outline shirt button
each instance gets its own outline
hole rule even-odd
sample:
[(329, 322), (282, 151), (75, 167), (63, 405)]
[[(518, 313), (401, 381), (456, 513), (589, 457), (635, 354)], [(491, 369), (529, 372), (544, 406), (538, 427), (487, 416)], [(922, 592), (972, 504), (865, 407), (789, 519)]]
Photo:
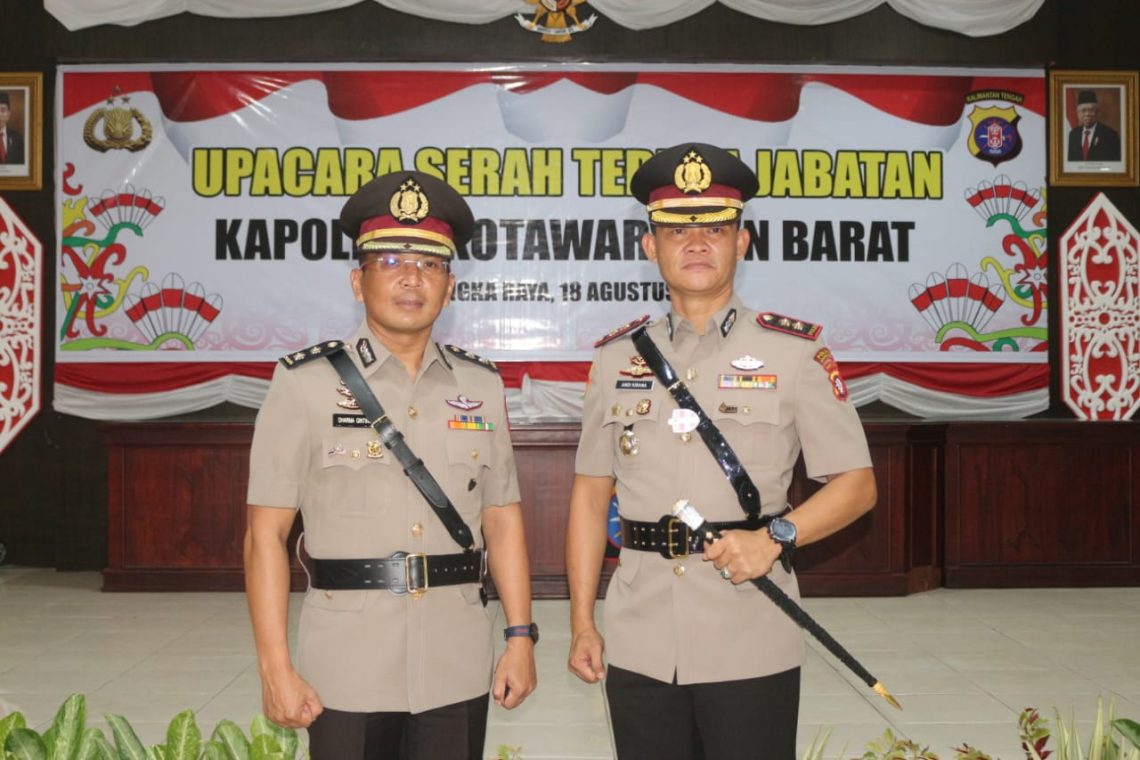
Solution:
[(328, 599), (332, 599), (333, 597), (333, 592), (330, 590), (325, 590), (324, 592), (324, 596)]
[(684, 575), (686, 571), (685, 566), (679, 563), (674, 565), (673, 571), (676, 576), (680, 577)]
[(478, 450), (473, 449), (472, 451), (471, 449), (471, 457), (473, 460), (477, 460), (479, 456), (479, 454)]
[(694, 381), (698, 376), (696, 368), (689, 367), (686, 372), (686, 378), (690, 381)]
[(423, 526), (419, 522), (413, 524), (411, 528), (411, 532), (414, 537), (420, 537), (423, 532)]
[(413, 406), (409, 406), (408, 411), (408, 417), (411, 419), (415, 419), (418, 417), (418, 413), (417, 409)]

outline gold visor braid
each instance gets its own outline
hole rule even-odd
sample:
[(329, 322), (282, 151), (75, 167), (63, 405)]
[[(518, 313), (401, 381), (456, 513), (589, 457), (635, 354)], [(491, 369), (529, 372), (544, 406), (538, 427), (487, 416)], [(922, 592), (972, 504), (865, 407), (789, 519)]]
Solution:
[[(364, 251), (377, 250), (389, 250), (397, 248), (433, 253), (435, 255), (451, 256), (455, 254), (456, 250), (453, 240), (447, 236), (433, 231), (403, 227), (404, 228), (385, 228), (368, 231), (357, 238), (356, 243), (357, 248)], [(394, 243), (386, 242), (384, 238), (420, 238), (425, 242)]]
[(745, 203), (741, 200), (729, 197), (689, 197), (685, 198), (666, 198), (651, 202), (646, 207), (649, 212), (667, 208), (696, 207), (706, 208), (723, 206), (729, 208), (742, 209)]
[(662, 211), (652, 211), (649, 216), (650, 222), (655, 224), (680, 225), (715, 224), (733, 222), (739, 218), (739, 210), (735, 208), (727, 208), (719, 211), (700, 213), (691, 213), (687, 214)]

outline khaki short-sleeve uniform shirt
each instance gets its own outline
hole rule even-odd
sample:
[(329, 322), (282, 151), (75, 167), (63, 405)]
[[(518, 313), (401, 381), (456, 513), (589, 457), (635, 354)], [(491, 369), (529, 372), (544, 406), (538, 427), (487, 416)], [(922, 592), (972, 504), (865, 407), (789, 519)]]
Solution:
[[(825, 349), (816, 339), (759, 326), (756, 312), (747, 310), (736, 297), (709, 322), (703, 336), (675, 313), (650, 324), (648, 334), (730, 444), (760, 492), (764, 515), (784, 511), (794, 465), (802, 449), (809, 477), (820, 478), (872, 465), (863, 428)], [(623, 549), (604, 604), (604, 625), (609, 663), (662, 681), (686, 684), (751, 678), (777, 673), (801, 665), (805, 656), (799, 627), (750, 583), (734, 585), (721, 578), (713, 565), (696, 555), (670, 561), (658, 553)], [(584, 405), (582, 434), (576, 458), (577, 474), (615, 477), (620, 515), (627, 519), (652, 522), (669, 513), (677, 499), (688, 499), (708, 521), (738, 521), (746, 517), (730, 484), (695, 430), (689, 437), (674, 431), (679, 409), (666, 389), (643, 366), (629, 334), (602, 345), (595, 354)], [(795, 577), (777, 563), (769, 575), (793, 599), (799, 598)]]
[[(380, 558), (398, 551), (445, 555), (462, 551), (373, 430), (366, 423), (330, 362), (319, 356), (291, 368), (278, 366), (257, 418), (251, 455), (248, 504), (302, 510), (305, 549), (314, 558)], [(304, 599), (297, 645), (297, 670), (315, 688), (325, 706), (348, 712), (405, 711), (416, 713), (479, 696), (488, 691), (492, 662), (491, 617), (481, 602), (478, 583), (432, 588), (420, 597), (398, 596), (384, 590), (308, 591)], [(390, 418), (439, 483), (481, 546), (481, 510), (520, 500), (501, 379), (491, 366), (430, 343), (415, 381), (363, 324), (346, 348)]]

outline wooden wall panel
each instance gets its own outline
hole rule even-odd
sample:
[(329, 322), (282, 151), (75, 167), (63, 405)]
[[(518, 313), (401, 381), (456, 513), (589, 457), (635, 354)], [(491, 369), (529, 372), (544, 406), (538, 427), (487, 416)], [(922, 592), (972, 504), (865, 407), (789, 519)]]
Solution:
[[(241, 544), (244, 531), (244, 503), (252, 425), (245, 423), (155, 423), (108, 424), (103, 427), (109, 444), (108, 490), (109, 560), (103, 583), (107, 590), (242, 589)], [(929, 568), (913, 568), (908, 540), (912, 519), (910, 473), (914, 469), (908, 449), (915, 434), (910, 424), (867, 426), (879, 481), (880, 503), (875, 510), (844, 531), (799, 553), (797, 567), (806, 594), (904, 594), (925, 587), (914, 578), (929, 578)], [(535, 425), (513, 429), (535, 598), (565, 598), (567, 591), (564, 565), (565, 531), (579, 430), (577, 425)], [(793, 503), (799, 503), (815, 488), (799, 469), (793, 487)], [(294, 589), (304, 588), (304, 575), (294, 566)], [(613, 565), (607, 564), (603, 571), (603, 588)], [(915, 501), (923, 511), (932, 509), (930, 503)]]
[[(103, 426), (108, 443), (108, 566), (104, 571), (104, 590), (241, 590), (244, 586), (242, 568), (242, 544), (245, 527), (245, 494), (252, 429), (250, 424), (140, 423)], [(293, 587), (304, 588), (304, 573), (293, 559)], [(291, 556), (301, 527), (298, 522), (290, 542)]]
[[(796, 568), (804, 595), (878, 595), (910, 593), (934, 587), (937, 583), (935, 539), (932, 529), (941, 500), (940, 493), (931, 486), (938, 481), (939, 455), (942, 426), (870, 423), (865, 425), (879, 492), (878, 503), (872, 511), (832, 536), (797, 552)], [(802, 467), (798, 466), (791, 493), (792, 505), (800, 504), (821, 485), (807, 479)]]
[(569, 496), (574, 474), (574, 459), (580, 432), (579, 425), (537, 425), (512, 429), (527, 539), (532, 575), (532, 591), (536, 598), (566, 598), (568, 594), (564, 562), (566, 526), (569, 510)]
[(1140, 488), (1136, 475), (1140, 451), (1140, 437), (1136, 423), (1037, 422), (1033, 423), (952, 425), (947, 432), (946, 584), (950, 586), (1070, 586), (1133, 583), (1140, 581), (1140, 521), (1137, 516)]

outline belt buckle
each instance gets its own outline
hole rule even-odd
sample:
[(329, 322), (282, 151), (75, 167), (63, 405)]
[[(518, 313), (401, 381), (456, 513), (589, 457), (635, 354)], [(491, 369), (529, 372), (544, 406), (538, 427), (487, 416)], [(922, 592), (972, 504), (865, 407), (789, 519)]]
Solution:
[[(414, 598), (419, 598), (425, 593), (429, 586), (428, 581), (428, 555), (420, 553), (410, 553), (404, 556), (405, 582), (407, 593)], [(422, 560), (423, 574), (423, 587), (418, 587), (414, 586), (412, 580), (412, 563), (417, 560)]]
[[(687, 524), (674, 516), (670, 516), (666, 523), (666, 551), (668, 559), (672, 559), (683, 558), (689, 556), (689, 530)], [(674, 538), (679, 531), (683, 533), (683, 539), (681, 542), (682, 550), (679, 552), (674, 549), (675, 543)]]

